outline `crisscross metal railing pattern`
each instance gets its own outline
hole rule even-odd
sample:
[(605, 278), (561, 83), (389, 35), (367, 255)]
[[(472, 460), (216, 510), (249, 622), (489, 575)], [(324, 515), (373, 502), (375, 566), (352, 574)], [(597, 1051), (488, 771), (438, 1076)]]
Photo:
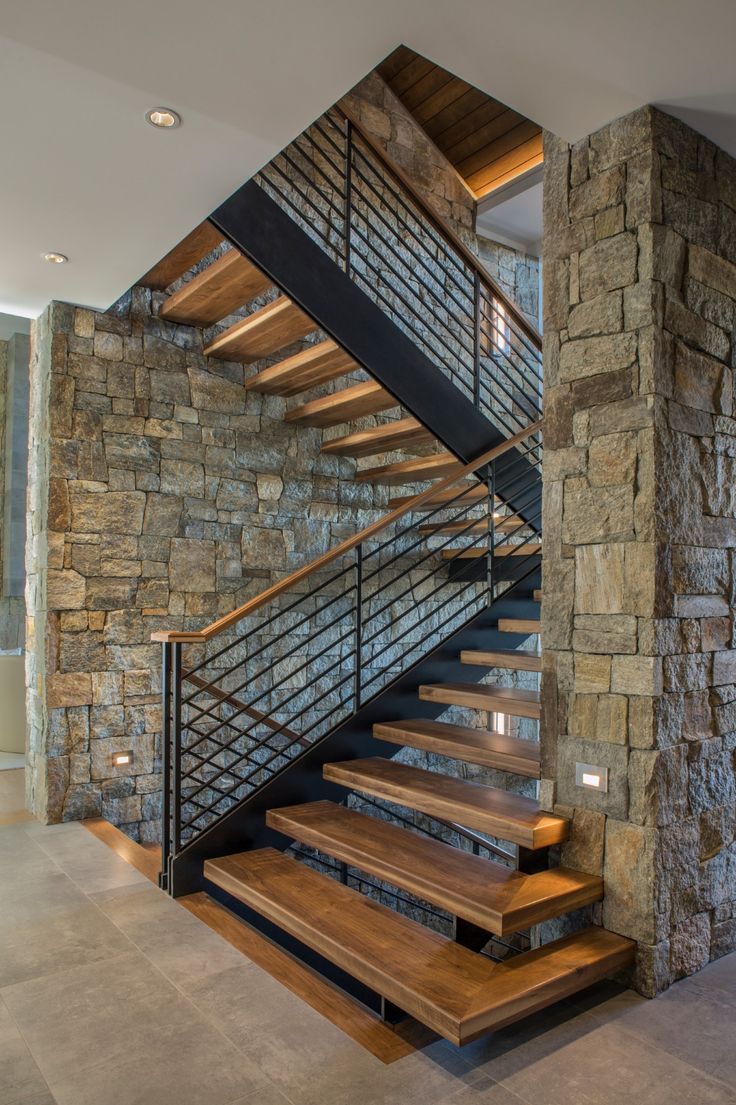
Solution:
[(542, 387), (541, 346), (538, 333), (491, 279), (475, 256), (437, 217), (399, 170), (390, 164), (381, 150), (338, 108), (332, 109), (279, 154), (255, 179), (325, 251), (459, 389), (508, 437), (540, 416)]
[[(515, 579), (536, 564), (541, 483), (533, 478), (540, 461), (540, 423), (535, 424), (429, 489), (203, 631), (156, 633), (163, 643), (164, 787), (164, 856), (177, 853), (423, 657), (443, 639), (473, 618), (510, 584), (497, 566), (513, 557)], [(513, 513), (501, 504), (513, 502)]]

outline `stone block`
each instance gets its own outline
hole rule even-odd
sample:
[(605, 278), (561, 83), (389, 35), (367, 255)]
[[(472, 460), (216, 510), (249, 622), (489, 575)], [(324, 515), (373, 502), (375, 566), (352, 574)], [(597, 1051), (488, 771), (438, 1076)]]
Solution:
[(730, 415), (733, 410), (733, 397), (732, 370), (716, 359), (692, 349), (678, 341), (675, 345), (675, 364), (674, 397), (680, 404), (713, 413)]
[(636, 824), (664, 827), (687, 817), (689, 813), (688, 786), (687, 749), (684, 744), (665, 749), (650, 750), (632, 749), (630, 753), (628, 771), (630, 801), (629, 820)]
[(736, 300), (736, 264), (697, 244), (690, 244), (688, 251), (688, 271), (690, 276), (702, 284), (723, 294), (732, 300)]
[(579, 653), (574, 656), (574, 687), (576, 694), (582, 695), (607, 693), (610, 689), (611, 673), (611, 657), (598, 654), (588, 655)]
[(561, 861), (564, 866), (594, 875), (602, 875), (604, 851), (606, 816), (602, 813), (578, 807), (574, 810), (569, 840), (562, 846)]
[(623, 325), (623, 300), (621, 290), (603, 294), (573, 307), (566, 322), (570, 339), (583, 338), (615, 333), (621, 330)]
[(92, 680), (89, 672), (65, 673), (52, 674), (47, 677), (47, 704), (49, 709), (64, 707), (85, 705), (92, 704)]
[(72, 483), (70, 490), (70, 497), (73, 531), (80, 533), (106, 533), (141, 534), (146, 495), (142, 492), (108, 492), (104, 490), (89, 492)]
[(602, 239), (580, 253), (580, 277), (581, 295), (583, 300), (590, 300), (604, 293), (635, 283), (637, 270), (637, 240), (635, 235), (629, 232)]
[(657, 864), (658, 830), (628, 823), (620, 819), (608, 818), (606, 826), (604, 872), (605, 896), (603, 904), (603, 925), (608, 929), (650, 945), (655, 944), (662, 931), (662, 926), (656, 915), (654, 890)]
[(591, 487), (585, 479), (571, 478), (565, 484), (562, 538), (564, 543), (574, 545), (614, 541), (633, 537), (634, 529), (633, 510), (634, 490), (631, 484), (609, 488)]
[(565, 382), (627, 368), (633, 364), (636, 358), (637, 344), (636, 333), (624, 333), (622, 334), (606, 334), (598, 337), (582, 338), (565, 342), (561, 348), (559, 373), (561, 382)]
[(169, 563), (170, 586), (174, 590), (186, 592), (210, 592), (215, 590), (216, 584), (215, 557), (215, 545), (214, 541), (173, 538), (171, 542), (171, 555)]
[(71, 610), (84, 608), (86, 601), (86, 582), (85, 577), (73, 570), (49, 570), (47, 576), (47, 604), (49, 609), (58, 610)]
[(589, 179), (571, 188), (569, 200), (569, 210), (571, 219), (576, 221), (586, 217), (593, 216), (604, 210), (620, 203), (623, 197), (625, 179), (623, 165), (617, 165), (613, 167), (595, 174)]
[(623, 655), (613, 657), (611, 681), (612, 691), (628, 695), (641, 695), (650, 696), (660, 694), (663, 689), (662, 662), (661, 657)]
[[(621, 820), (626, 819), (628, 808), (628, 790), (627, 771), (628, 749), (622, 744), (569, 737), (560, 738), (557, 753), (557, 789), (558, 801), (564, 804), (596, 811)], [(580, 762), (609, 768), (609, 785), (608, 794), (577, 786), (575, 765)]]
[(246, 393), (243, 387), (242, 368), (239, 372), (240, 378), (236, 381), (228, 379), (211, 371), (203, 371), (189, 366), (188, 372), (191, 394), (191, 406), (200, 411), (213, 411), (237, 415), (245, 412)]
[(675, 927), (670, 937), (670, 966), (672, 979), (676, 980), (693, 974), (704, 967), (710, 959), (711, 933), (711, 926), (709, 914), (705, 912), (687, 918)]
[(205, 494), (205, 476), (202, 464), (178, 459), (162, 459), (160, 466), (160, 492), (175, 496), (190, 496), (203, 498)]

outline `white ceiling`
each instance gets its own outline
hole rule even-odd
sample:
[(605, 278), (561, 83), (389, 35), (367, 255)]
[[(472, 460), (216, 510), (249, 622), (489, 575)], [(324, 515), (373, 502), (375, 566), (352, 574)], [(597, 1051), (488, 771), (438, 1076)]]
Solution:
[(478, 205), (476, 225), (477, 233), (537, 256), (541, 255), (543, 224), (543, 169), (539, 167), (492, 193)]
[[(570, 141), (643, 103), (654, 102), (682, 117), (736, 155), (735, 2), (727, 0), (514, 0), (308, 0), (208, 0), (32, 0), (3, 5), (0, 51), (0, 311), (33, 317), (54, 297), (105, 308), (213, 208), (402, 41)], [(180, 111), (184, 125), (173, 132), (158, 132), (144, 122), (145, 110), (162, 104)], [(69, 255), (69, 265), (50, 266), (39, 255), (52, 249)]]

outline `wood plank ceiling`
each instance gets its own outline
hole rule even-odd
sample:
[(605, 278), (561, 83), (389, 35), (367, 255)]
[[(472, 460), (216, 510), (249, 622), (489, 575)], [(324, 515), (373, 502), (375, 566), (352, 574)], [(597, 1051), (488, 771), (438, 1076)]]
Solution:
[(543, 159), (541, 127), (405, 46), (400, 46), (378, 66), (378, 72), (466, 182), (478, 199), (541, 163)]

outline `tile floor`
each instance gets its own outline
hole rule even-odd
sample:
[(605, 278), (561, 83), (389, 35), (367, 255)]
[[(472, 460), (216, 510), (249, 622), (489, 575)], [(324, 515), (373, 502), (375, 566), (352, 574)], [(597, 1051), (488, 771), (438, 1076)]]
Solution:
[[(720, 961), (651, 1003), (608, 984), (460, 1050), (440, 1041), (386, 1067), (176, 904), (78, 824), (45, 828), (33, 822), (0, 825), (0, 1105), (616, 1105), (736, 1105), (736, 955)], [(13, 801), (7, 794), (0, 796), (0, 813)]]

